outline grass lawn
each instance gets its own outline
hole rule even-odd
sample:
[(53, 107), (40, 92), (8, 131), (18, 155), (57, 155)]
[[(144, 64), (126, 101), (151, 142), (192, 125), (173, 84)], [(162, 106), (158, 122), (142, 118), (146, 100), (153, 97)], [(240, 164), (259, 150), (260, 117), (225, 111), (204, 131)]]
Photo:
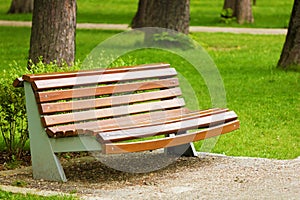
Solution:
[(214, 150), (219, 153), (225, 152), (227, 154), (236, 155), (243, 151), (243, 155), (252, 156), (274, 158), (292, 158), (300, 155), (300, 134), (299, 130), (300, 126), (300, 85), (299, 87), (300, 74), (295, 72), (287, 72), (276, 69), (275, 67), (278, 61), (284, 40), (284, 36), (261, 36), (245, 35), (223, 34), (195, 34), (200, 42), (205, 41), (204, 45), (217, 64), (222, 75), (226, 90), (228, 106), (232, 109), (236, 111), (240, 118), (241, 124), (241, 129), (237, 132), (220, 137), (218, 144)]
[(58, 196), (42, 197), (37, 195), (25, 194), (27, 195), (21, 194), (15, 194), (10, 192), (2, 191), (0, 188), (0, 199), (11, 200), (24, 200), (22, 199), (31, 200), (38, 200), (42, 199), (47, 200), (72, 200), (79, 199), (71, 196)]
[[(252, 7), (255, 20), (254, 24), (239, 25), (235, 23), (223, 24), (225, 23), (220, 23), (220, 15), (223, 5), (224, 0), (191, 0), (191, 25), (198, 26), (225, 26), (248, 27), (283, 28), (287, 27), (292, 7), (293, 1), (289, 0), (275, 0), (271, 1), (265, 0), (261, 0), (257, 1), (257, 5)], [(78, 7), (77, 20), (80, 23), (84, 22), (95, 23), (130, 24), (133, 17), (137, 9), (138, 0), (108, 0), (104, 1), (92, 0), (77, 0)], [(29, 14), (7, 15), (6, 13), (9, 8), (11, 0), (0, 0), (0, 19), (13, 20), (20, 20), (31, 21), (31, 15)]]
[[(231, 109), (237, 112), (241, 122), (241, 128), (237, 131), (225, 135), (220, 137), (217, 144), (213, 150), (214, 152), (237, 156), (247, 156), (284, 159), (289, 159), (294, 158), (300, 155), (300, 149), (299, 145), (300, 141), (300, 114), (300, 91), (299, 82), (300, 74), (296, 72), (289, 72), (278, 70), (275, 67), (279, 57), (284, 40), (284, 36), (251, 35), (243, 34), (201, 33), (193, 33), (192, 37), (202, 45), (208, 52), (214, 60), (223, 78), (227, 96), (227, 106)], [(203, 81), (200, 76), (196, 76), (186, 61), (176, 55), (160, 50), (147, 49), (130, 53), (130, 59), (134, 59), (136, 63), (168, 62), (182, 74), (186, 76), (198, 97), (200, 108), (207, 108), (211, 106), (211, 100), (207, 89)], [(23, 28), (1, 27), (0, 32), (0, 69), (5, 69), (9, 70), (9, 64), (16, 60), (21, 66), (25, 66), (29, 43), (29, 28)], [(77, 59), (83, 60), (85, 56), (100, 42), (107, 38), (119, 32), (113, 31), (87, 30), (79, 30), (77, 33)], [(188, 106), (192, 106), (188, 96), (190, 94), (184, 93)], [(198, 149), (201, 147), (201, 141), (197, 145)]]

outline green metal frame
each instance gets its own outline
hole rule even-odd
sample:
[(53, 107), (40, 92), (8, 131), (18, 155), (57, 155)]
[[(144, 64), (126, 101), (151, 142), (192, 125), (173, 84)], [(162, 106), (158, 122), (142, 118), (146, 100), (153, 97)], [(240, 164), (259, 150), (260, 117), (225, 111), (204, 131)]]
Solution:
[(101, 145), (94, 139), (96, 138), (91, 136), (73, 137), (61, 138), (57, 139), (53, 138), (49, 138), (41, 122), (38, 107), (34, 93), (30, 83), (24, 82), (25, 93), (26, 97), (26, 106), (28, 119), (28, 123), (30, 142), (31, 157), (32, 165), (33, 177), (36, 179), (41, 179), (53, 181), (61, 181), (66, 182), (67, 180), (63, 169), (60, 162), (55, 153), (62, 152), (89, 151), (101, 151)]

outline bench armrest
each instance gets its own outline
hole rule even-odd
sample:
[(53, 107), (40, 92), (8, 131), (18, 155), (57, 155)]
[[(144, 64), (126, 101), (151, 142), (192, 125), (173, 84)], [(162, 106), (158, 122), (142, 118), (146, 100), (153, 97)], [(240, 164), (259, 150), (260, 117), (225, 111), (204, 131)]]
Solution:
[(16, 78), (13, 82), (13, 86), (16, 87), (23, 87), (24, 85), (24, 80), (21, 78)]

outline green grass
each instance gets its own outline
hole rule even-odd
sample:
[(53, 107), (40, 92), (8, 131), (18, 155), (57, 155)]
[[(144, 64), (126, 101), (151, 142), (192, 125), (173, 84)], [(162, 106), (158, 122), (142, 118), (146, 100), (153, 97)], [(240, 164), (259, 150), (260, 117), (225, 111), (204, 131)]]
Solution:
[[(223, 78), (227, 96), (227, 106), (231, 109), (237, 112), (241, 123), (241, 128), (237, 131), (225, 135), (220, 137), (217, 144), (213, 150), (213, 152), (236, 156), (246, 156), (270, 158), (285, 159), (289, 159), (294, 158), (300, 155), (299, 140), (300, 120), (300, 92), (299, 81), (300, 75), (296, 72), (289, 72), (276, 69), (276, 65), (279, 58), (285, 37), (278, 35), (260, 35), (209, 33), (193, 33), (192, 37), (202, 45), (208, 52), (214, 60)], [(130, 59), (134, 59), (136, 63), (169, 62), (172, 66), (176, 67), (179, 72), (188, 79), (199, 99), (199, 104), (201, 108), (207, 108), (211, 106), (211, 100), (207, 89), (201, 77), (196, 75), (188, 63), (180, 57), (161, 50), (146, 49), (141, 51), (135, 51), (124, 57), (127, 58), (130, 54)], [(1, 37), (0, 40), (1, 49), (0, 58), (0, 69), (9, 69), (9, 64), (13, 60), (17, 60), (21, 66), (25, 66), (26, 62), (25, 58), (28, 52), (29, 34), (30, 28), (21, 28), (1, 27), (0, 32)], [(79, 30), (77, 33), (77, 58), (81, 60), (100, 42), (107, 38), (119, 32), (113, 31), (87, 30)], [(193, 102), (190, 100), (188, 91), (184, 91), (188, 106), (192, 107)], [(120, 46), (114, 46), (114, 50), (120, 48)], [(199, 148), (201, 143), (197, 143)]]
[(79, 199), (71, 196), (54, 196), (44, 197), (36, 195), (26, 194), (13, 193), (4, 191), (0, 189), (0, 199), (11, 200), (24, 200), (22, 199), (31, 200), (39, 200), (43, 199), (48, 200), (72, 200)]
[(0, 32), (0, 56), (1, 60), (0, 69), (9, 69), (10, 65), (14, 61), (18, 62), (20, 65), (25, 66), (26, 64), (26, 58), (28, 57), (30, 36), (30, 28), (21, 28), (5, 27), (1, 27)]
[(288, 24), (293, 2), (288, 0), (282, 0), (284, 1), (276, 0), (272, 1), (264, 0), (257, 1), (257, 5), (253, 7), (253, 13), (255, 22), (252, 24), (239, 25), (239, 24), (233, 22), (228, 24), (220, 23), (220, 15), (223, 5), (224, 0), (200, 0), (198, 1), (191, 1), (191, 25), (208, 26), (226, 26), (241, 27), (264, 28), (284, 28), (288, 26)]
[[(1, 60), (0, 65), (0, 69), (9, 69), (10, 65), (15, 61), (21, 66), (26, 66), (26, 59), (28, 56), (30, 40), (30, 28), (26, 27), (17, 27), (19, 28), (11, 27), (1, 27), (0, 32), (0, 58)], [(77, 42), (77, 48), (76, 55), (77, 59), (83, 60), (88, 53), (101, 41), (119, 32), (116, 31), (105, 31), (97, 32), (90, 30), (81, 30), (76, 32)]]
[(218, 66), (223, 78), (226, 90), (228, 106), (238, 113), (241, 123), (241, 130), (221, 137), (214, 151), (220, 153), (224, 152), (230, 155), (237, 155), (243, 152), (243, 155), (249, 156), (286, 159), (287, 158), (294, 158), (300, 155), (300, 134), (299, 130), (300, 126), (300, 89), (299, 82), (300, 74), (295, 72), (288, 72), (275, 69), (281, 50), (284, 40), (284, 36), (261, 36), (245, 35), (223, 34), (195, 34), (201, 41), (205, 41), (204, 45)]
[[(227, 26), (250, 27), (281, 28), (287, 27), (292, 7), (293, 1), (289, 0), (272, 0), (274, 1), (262, 0), (258, 1), (256, 6), (253, 7), (253, 12), (255, 20), (254, 24), (239, 25), (235, 23), (225, 24), (220, 22), (220, 15), (223, 5), (224, 0), (191, 0), (191, 25), (204, 26)], [(77, 0), (78, 7), (77, 20), (80, 23), (84, 22), (95, 23), (130, 24), (133, 17), (137, 9), (138, 0), (108, 0), (104, 1), (90, 0)], [(13, 20), (20, 20), (31, 21), (31, 15), (29, 14), (7, 15), (6, 13), (9, 8), (11, 0), (1, 0), (0, 5), (0, 19)]]

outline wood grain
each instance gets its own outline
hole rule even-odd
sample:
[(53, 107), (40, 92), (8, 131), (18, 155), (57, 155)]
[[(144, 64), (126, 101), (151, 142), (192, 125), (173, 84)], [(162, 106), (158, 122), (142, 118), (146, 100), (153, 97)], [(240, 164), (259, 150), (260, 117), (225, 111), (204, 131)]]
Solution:
[(97, 134), (98, 140), (102, 143), (115, 142), (134, 139), (148, 137), (152, 136), (170, 134), (174, 133), (183, 132), (192, 129), (196, 129), (215, 125), (216, 124), (224, 123), (230, 121), (237, 119), (237, 115), (232, 111), (216, 114), (209, 116), (194, 118), (187, 119), (165, 124), (153, 125), (145, 127), (141, 127), (128, 129), (124, 129), (115, 131), (101, 133)]
[(117, 143), (102, 143), (102, 153), (107, 154), (114, 154), (134, 152), (144, 151), (170, 147), (176, 146), (209, 138), (218, 136), (235, 130), (239, 128), (239, 121), (235, 120), (228, 123), (203, 130), (198, 131), (175, 136), (176, 137), (170, 137), (151, 140), (141, 141), (137, 142)]
[(57, 72), (51, 73), (35, 74), (31, 74), (23, 75), (23, 79), (28, 82), (32, 82), (38, 80), (52, 79), (61, 78), (66, 78), (82, 76), (97, 75), (113, 73), (126, 72), (131, 71), (148, 70), (153, 69), (157, 69), (170, 68), (170, 65), (165, 63), (155, 63), (151, 64), (147, 64), (134, 66), (127, 66), (115, 68), (104, 68), (89, 70), (85, 70), (69, 72)]
[(109, 83), (122, 82), (136, 80), (150, 79), (159, 78), (163, 78), (174, 77), (177, 73), (175, 69), (171, 68), (167, 68), (165, 69), (146, 70), (140, 71), (133, 71), (116, 73), (97, 75), (83, 76), (63, 78), (37, 80), (33, 82), (33, 88), (34, 90), (57, 89), (64, 88), (77, 87), (87, 85), (105, 84)]
[(116, 130), (117, 128), (122, 129), (122, 127), (126, 127), (134, 125), (147, 123), (151, 123), (152, 121), (163, 120), (170, 118), (174, 116), (178, 116), (188, 112), (186, 108), (177, 108), (179, 109), (166, 110), (144, 113), (136, 115), (131, 115), (111, 118), (107, 119), (103, 119), (81, 123), (71, 124), (56, 126), (48, 127), (46, 130), (50, 137), (54, 136), (57, 132), (62, 133), (62, 137), (68, 131), (72, 131), (76, 134), (78, 134), (74, 132), (79, 132), (82, 134), (91, 134), (90, 130), (95, 129), (100, 129), (104, 131), (107, 130)]
[(176, 88), (172, 88), (164, 90), (153, 91), (141, 93), (124, 95), (118, 96), (113, 96), (100, 98), (81, 100), (77, 100), (65, 102), (43, 103), (41, 105), (41, 114), (46, 114), (58, 112), (74, 111), (78, 110), (89, 109), (97, 109), (105, 107), (117, 106), (125, 104), (126, 105), (134, 103), (153, 100), (157, 100), (167, 98), (173, 98), (181, 95), (181, 90), (177, 86)]
[(93, 87), (81, 88), (77, 88), (61, 90), (43, 92), (37, 92), (36, 95), (38, 103), (46, 102), (50, 102), (59, 100), (76, 99), (74, 98), (90, 97), (95, 98), (95, 96), (99, 96), (103, 95), (112, 94), (116, 95), (120, 93), (127, 92), (135, 92), (144, 90), (157, 89), (162, 89), (175, 87), (179, 85), (178, 78), (167, 78), (169, 79), (157, 80), (152, 80), (140, 82), (130, 83), (123, 83)]
[(110, 108), (105, 108), (97, 110), (90, 110), (79, 112), (75, 112), (64, 114), (51, 115), (42, 117), (42, 122), (45, 127), (62, 124), (78, 122), (88, 120), (92, 120), (109, 117), (116, 116), (128, 115), (137, 113), (148, 112), (154, 111), (181, 107), (185, 105), (183, 98), (176, 98), (169, 100), (152, 102), (148, 103), (135, 104), (126, 106), (122, 106)]

